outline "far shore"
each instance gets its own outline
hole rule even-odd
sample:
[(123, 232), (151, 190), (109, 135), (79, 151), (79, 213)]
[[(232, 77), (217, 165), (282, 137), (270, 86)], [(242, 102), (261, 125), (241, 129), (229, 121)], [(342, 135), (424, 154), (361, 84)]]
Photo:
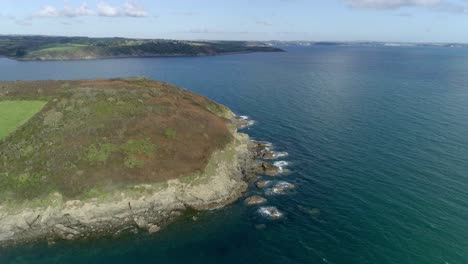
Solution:
[[(142, 56), (137, 55), (133, 56), (129, 55), (115, 56), (90, 57), (80, 58), (59, 58), (55, 59), (51, 58), (46, 59), (36, 58), (27, 59), (4, 56), (0, 56), (0, 58), (4, 58), (15, 61), (24, 62), (39, 61), (43, 62), (54, 61), (84, 61), (101, 60), (124, 59), (130, 59), (141, 58), (145, 59), (154, 58), (187, 58), (191, 57), (194, 58), (203, 57), (222, 56), (243, 54), (260, 53), (256, 51), (242, 51), (238, 52), (231, 52), (212, 54), (199, 54), (195, 55), (189, 54), (168, 54), (146, 55), (140, 55)], [(283, 50), (284, 51), (276, 51), (279, 52), (287, 52)]]

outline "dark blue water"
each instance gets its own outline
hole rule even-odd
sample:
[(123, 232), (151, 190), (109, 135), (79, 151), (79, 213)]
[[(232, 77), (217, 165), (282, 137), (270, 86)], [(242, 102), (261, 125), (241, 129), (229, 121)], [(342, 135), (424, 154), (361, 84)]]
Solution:
[(228, 106), (236, 112), (251, 116), (258, 123), (245, 131), (254, 138), (273, 142), (278, 150), (289, 151), (290, 173), (279, 177), (297, 185), (297, 189), (287, 195), (268, 197), (270, 203), (285, 213), (284, 217), (275, 221), (262, 218), (254, 208), (247, 208), (240, 202), (223, 209), (198, 214), (198, 221), (193, 221), (190, 215), (152, 237), (142, 235), (114, 240), (59, 243), (53, 246), (41, 245), (23, 246), (0, 253), (0, 263), (273, 263), (468, 263), (468, 49), (375, 47), (312, 47), (308, 48), (287, 48), (288, 53), (261, 53), (214, 57), (125, 59), (65, 62), (17, 62), (0, 58), (0, 80), (30, 79), (67, 79), (105, 77), (142, 76), (170, 82), (207, 96)]

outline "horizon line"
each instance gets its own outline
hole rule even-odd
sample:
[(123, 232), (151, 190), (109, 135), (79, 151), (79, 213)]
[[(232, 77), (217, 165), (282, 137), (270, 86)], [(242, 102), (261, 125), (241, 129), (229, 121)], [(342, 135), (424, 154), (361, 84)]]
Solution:
[(205, 42), (214, 41), (222, 41), (229, 42), (227, 41), (250, 42), (299, 42), (322, 43), (328, 43), (326, 42), (335, 43), (384, 43), (407, 44), (453, 44), (468, 45), (468, 42), (436, 42), (438, 41), (430, 42), (406, 41), (397, 41), (375, 40), (302, 40), (280, 40), (276, 39), (262, 40), (253, 40), (237, 39), (233, 40), (221, 39), (194, 39), (172, 38), (155, 38), (133, 37), (111, 36), (105, 36), (101, 37), (95, 36), (71, 35), (60, 35), (38, 34), (1, 34), (0, 32), (0, 36), (24, 36), (35, 37), (33, 36), (42, 37), (55, 37), (78, 38), (119, 38), (126, 39), (149, 40), (166, 40), (189, 41), (201, 41)]

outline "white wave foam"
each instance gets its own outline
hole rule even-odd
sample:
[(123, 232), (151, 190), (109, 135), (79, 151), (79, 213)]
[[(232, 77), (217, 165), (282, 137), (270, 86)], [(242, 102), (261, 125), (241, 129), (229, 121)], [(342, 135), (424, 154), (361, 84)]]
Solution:
[(266, 141), (260, 141), (254, 140), (255, 143), (263, 145), (267, 147), (271, 147), (274, 145), (270, 142)]
[(289, 153), (285, 152), (274, 152), (273, 154), (273, 158), (277, 159), (278, 158), (285, 157), (289, 155)]
[(263, 216), (268, 218), (277, 219), (283, 216), (283, 213), (273, 206), (268, 206), (264, 207), (260, 207), (258, 210), (259, 213)]
[(240, 125), (240, 129), (241, 129), (251, 126), (255, 124), (255, 121), (250, 119), (250, 117), (245, 115), (240, 115), (235, 117), (237, 117), (237, 118), (241, 120), (246, 121), (246, 124), (245, 124), (241, 126)]
[(275, 164), (273, 165), (280, 167), (286, 166), (290, 164), (286, 161), (277, 161), (273, 163)]
[(253, 120), (249, 120), (248, 119), (247, 124), (244, 125), (240, 128), (244, 128), (249, 127), (255, 124), (255, 121)]
[(266, 194), (269, 195), (278, 195), (285, 194), (286, 191), (290, 190), (295, 188), (295, 185), (288, 182), (282, 181), (280, 181), (272, 187), (266, 190)]
[(288, 166), (290, 164), (286, 161), (277, 161), (272, 164), (277, 167), (278, 167), (279, 174), (280, 173), (284, 172), (284, 167)]

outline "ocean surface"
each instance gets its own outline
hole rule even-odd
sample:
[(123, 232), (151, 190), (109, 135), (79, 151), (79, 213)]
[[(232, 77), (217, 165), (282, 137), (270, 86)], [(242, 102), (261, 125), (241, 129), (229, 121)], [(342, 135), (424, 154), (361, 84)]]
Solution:
[[(297, 188), (282, 195), (267, 195), (268, 205), (276, 206), (284, 215), (275, 221), (259, 214), (258, 207), (247, 207), (240, 201), (223, 209), (189, 214), (154, 236), (139, 235), (112, 240), (31, 245), (0, 251), (0, 263), (42, 264), (65, 263), (322, 263), (420, 264), (435, 263), (445, 264), (468, 263), (468, 49), (457, 48), (371, 47), (350, 47), (316, 46), (312, 47), (285, 47), (287, 53), (258, 53), (196, 58), (147, 58), (60, 62), (19, 62), (0, 58), (0, 80), (67, 79), (106, 77), (143, 76), (173, 83), (223, 103), (239, 114), (250, 116), (256, 123), (244, 131), (256, 139), (272, 142), (278, 151), (287, 151), (289, 155), (280, 159), (289, 163), (287, 172), (274, 179), (293, 183)], [(265, 195), (262, 191), (252, 188), (248, 193)]]

